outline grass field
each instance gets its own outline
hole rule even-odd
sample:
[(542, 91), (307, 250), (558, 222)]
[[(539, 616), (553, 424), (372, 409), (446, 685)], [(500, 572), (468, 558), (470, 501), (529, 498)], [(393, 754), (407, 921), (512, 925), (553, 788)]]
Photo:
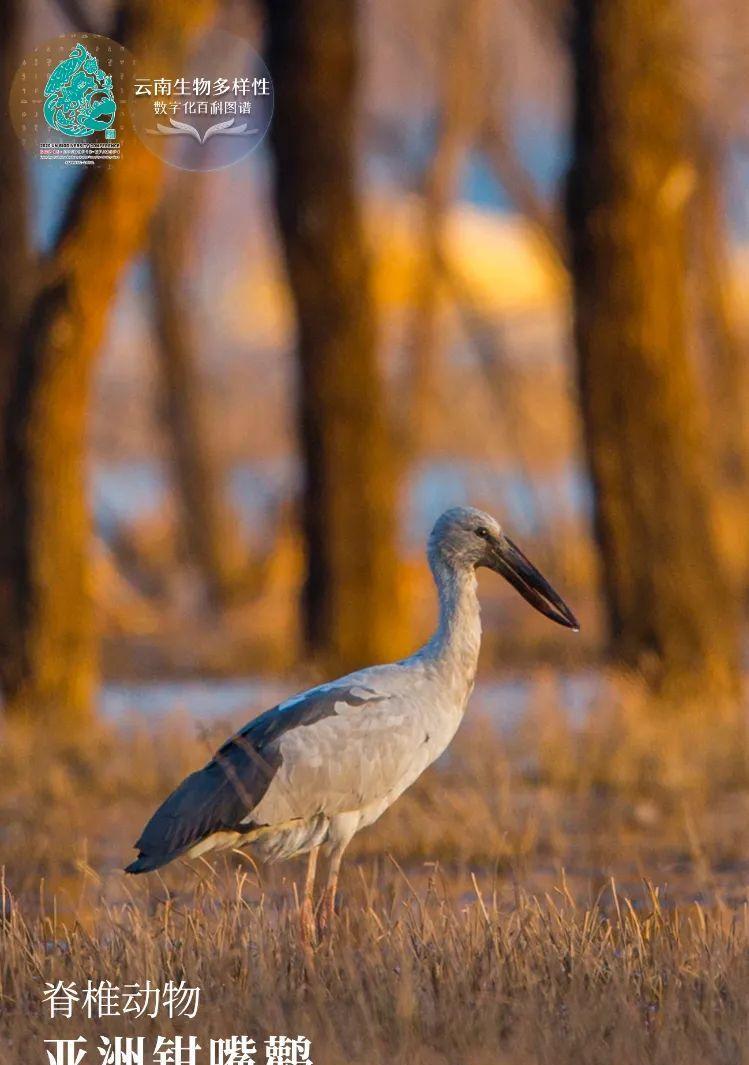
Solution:
[[(587, 1062), (739, 1063), (749, 1059), (749, 917), (746, 887), (749, 850), (749, 761), (744, 726), (697, 712), (682, 722), (618, 685), (611, 689), (605, 704), (576, 732), (569, 727), (555, 687), (542, 677), (528, 718), (506, 737), (469, 715), (447, 760), (430, 770), (351, 850), (341, 886), (340, 912), (330, 935), (313, 948), (300, 940), (296, 896), (303, 869), (294, 863), (262, 870), (242, 854), (170, 867), (160, 876), (127, 879), (121, 872), (145, 816), (180, 776), (200, 764), (223, 731), (206, 738), (185, 721), (102, 727), (76, 745), (23, 729), (7, 729), (0, 757), (0, 839), (5, 870), (0, 948), (0, 1061), (5, 1065), (47, 1061), (42, 1040), (75, 1036), (196, 1034), (207, 1065), (207, 1040), (245, 1033), (261, 1044), (268, 1034), (305, 1035), (315, 1063), (548, 1063)], [(89, 980), (124, 984), (183, 980), (203, 991), (196, 1019), (51, 1018), (43, 997), (45, 982), (85, 983)]]

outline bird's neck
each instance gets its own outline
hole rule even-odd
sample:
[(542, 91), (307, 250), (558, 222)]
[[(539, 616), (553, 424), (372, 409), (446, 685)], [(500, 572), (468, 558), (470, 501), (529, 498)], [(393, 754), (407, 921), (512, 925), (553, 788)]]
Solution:
[(477, 593), (477, 582), (473, 567), (453, 567), (444, 563), (432, 563), (432, 569), (439, 596), (439, 625), (434, 635), (424, 649), (425, 656), (434, 661), (449, 681), (461, 687), (465, 685), (467, 695), (472, 686), (476, 671), (481, 639), (480, 609)]

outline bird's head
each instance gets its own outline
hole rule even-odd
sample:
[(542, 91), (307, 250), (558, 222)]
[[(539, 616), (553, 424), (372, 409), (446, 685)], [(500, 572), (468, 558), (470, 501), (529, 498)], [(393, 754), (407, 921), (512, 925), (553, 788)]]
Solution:
[(579, 631), (579, 625), (573, 613), (543, 576), (504, 532), (498, 522), (491, 515), (471, 507), (455, 507), (444, 512), (436, 522), (429, 539), (429, 560), (435, 572), (444, 567), (454, 570), (486, 567), (500, 574), (537, 610), (558, 624)]

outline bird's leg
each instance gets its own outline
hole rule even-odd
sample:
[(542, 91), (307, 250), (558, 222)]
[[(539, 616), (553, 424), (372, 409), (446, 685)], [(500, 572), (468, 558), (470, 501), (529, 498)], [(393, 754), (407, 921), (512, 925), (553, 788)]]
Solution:
[(309, 856), (304, 889), (304, 895), (300, 913), (302, 938), (307, 942), (314, 943), (316, 936), (314, 900), (314, 886), (319, 846), (314, 846), (309, 853)]
[(322, 897), (319, 916), (319, 923), (320, 931), (324, 932), (331, 926), (335, 913), (335, 905), (338, 877), (344, 848), (340, 847), (333, 852), (329, 865), (327, 883)]

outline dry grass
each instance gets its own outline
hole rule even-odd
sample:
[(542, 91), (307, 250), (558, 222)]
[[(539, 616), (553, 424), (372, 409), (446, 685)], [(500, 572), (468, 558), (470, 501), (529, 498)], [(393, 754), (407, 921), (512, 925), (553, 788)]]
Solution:
[(72, 746), (21, 730), (7, 730), (0, 756), (0, 839), (5, 870), (4, 923), (0, 928), (0, 1062), (23, 1065), (43, 1058), (42, 1039), (65, 1035), (169, 1033), (171, 1021), (128, 1021), (49, 1020), (40, 1003), (44, 981), (110, 979), (117, 985), (183, 979), (204, 989), (199, 1018), (185, 1027), (202, 1040), (232, 1034), (303, 1033), (312, 1039), (315, 1063), (396, 1063), (741, 1062), (748, 1058), (749, 924), (745, 878), (749, 848), (749, 762), (743, 726), (698, 714), (679, 723), (619, 684), (579, 732), (568, 728), (554, 684), (541, 676), (525, 723), (502, 741), (486, 722), (468, 721), (447, 762), (429, 771), (375, 827), (358, 837), (343, 878), (341, 914), (330, 938), (311, 951), (300, 942), (294, 890), (302, 872), (294, 864), (261, 871), (240, 855), (167, 869), (164, 876), (127, 880), (120, 871), (145, 816), (178, 778), (201, 762), (226, 727), (207, 740), (183, 721), (102, 728)]
[(91, 931), (42, 916), (27, 923), (13, 915), (0, 933), (0, 970), (4, 1007), (0, 1028), (0, 1045), (6, 1065), (26, 1065), (41, 1058), (42, 1039), (82, 1034), (91, 1040), (123, 1029), (111, 1020), (49, 1019), (39, 1003), (42, 980), (76, 982), (106, 978), (120, 985), (176, 978), (203, 989), (203, 1003), (195, 1022), (129, 1021), (124, 1030), (149, 1038), (178, 1029), (197, 1034), (201, 1043), (230, 1034), (251, 1034), (259, 1043), (268, 1033), (304, 1034), (312, 1040), (313, 1060), (321, 1065), (352, 1063), (526, 1063), (595, 1062), (732, 1063), (744, 1060), (749, 998), (749, 921), (746, 910), (709, 917), (696, 905), (690, 913), (664, 912), (654, 891), (644, 891), (640, 906), (612, 892), (583, 908), (563, 889), (541, 901), (519, 893), (511, 907), (475, 896), (457, 911), (438, 885), (413, 893), (391, 878), (355, 893), (329, 941), (311, 951), (300, 943), (295, 912), (287, 905), (249, 900), (240, 874), (230, 900), (205, 881), (177, 904), (157, 886), (148, 899), (101, 910)]

